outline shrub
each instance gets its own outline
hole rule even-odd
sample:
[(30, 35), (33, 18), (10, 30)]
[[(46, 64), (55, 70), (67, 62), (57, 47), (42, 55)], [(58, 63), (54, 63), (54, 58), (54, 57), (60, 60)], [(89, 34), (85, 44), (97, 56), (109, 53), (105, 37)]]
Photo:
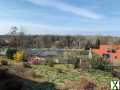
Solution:
[(111, 71), (112, 67), (111, 63), (109, 61), (105, 60), (102, 59), (104, 58), (102, 58), (98, 55), (97, 55), (93, 56), (94, 57), (90, 60), (91, 62), (92, 68), (97, 69), (99, 69), (105, 71)]
[(59, 68), (55, 70), (57, 70), (57, 73), (63, 73), (63, 70)]
[(8, 65), (8, 61), (6, 60), (2, 60), (1, 63), (1, 65)]
[(44, 77), (39, 70), (34, 70), (32, 73), (32, 77), (35, 78), (43, 78)]
[(80, 60), (81, 59), (77, 58), (75, 63), (74, 64), (74, 69), (80, 68)]
[(86, 50), (82, 51), (80, 51), (80, 54), (83, 55), (88, 55), (90, 53)]
[(54, 67), (54, 63), (55, 64), (53, 60), (48, 60), (48, 64), (50, 67)]
[(14, 60), (17, 62), (19, 62), (23, 60), (24, 53), (22, 52), (24, 51), (17, 51), (14, 55)]
[(15, 49), (8, 48), (7, 52), (6, 53), (7, 58), (10, 59), (14, 59), (14, 54), (15, 54), (17, 50)]
[(113, 70), (112, 73), (113, 76), (119, 78), (120, 80), (120, 72), (119, 72), (115, 70)]
[(27, 63), (23, 63), (23, 66), (26, 68), (32, 68), (32, 67), (29, 63), (25, 62)]

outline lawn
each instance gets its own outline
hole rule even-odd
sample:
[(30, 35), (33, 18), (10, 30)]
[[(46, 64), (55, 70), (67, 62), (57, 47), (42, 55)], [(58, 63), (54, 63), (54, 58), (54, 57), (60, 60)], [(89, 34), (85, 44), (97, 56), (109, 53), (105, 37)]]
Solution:
[[(77, 81), (75, 80), (80, 80), (80, 78), (84, 76), (84, 77), (88, 78), (95, 83), (97, 87), (104, 85), (108, 86), (109, 88), (110, 86), (110, 81), (113, 80), (119, 80), (118, 78), (114, 78), (110, 72), (106, 72), (99, 70), (92, 69), (88, 69), (83, 71), (82, 70), (78, 71), (73, 69), (73, 65), (69, 64), (55, 64), (55, 66), (54, 67), (50, 67), (47, 65), (32, 65), (32, 68), (28, 70), (32, 71), (32, 69), (35, 74), (35, 76), (34, 74), (32, 80), (34, 80), (38, 82), (49, 82), (53, 83), (58, 86), (63, 86), (64, 88), (64, 83), (66, 80)], [(34, 84), (33, 86), (36, 88), (40, 88), (38, 87), (36, 87), (38, 86)], [(5, 58), (1, 57), (1, 61), (3, 59), (7, 59), (4, 57)], [(40, 89), (36, 89), (34, 90), (38, 90)], [(30, 89), (33, 90), (35, 89)], [(12, 62), (13, 64), (13, 61)]]
[(97, 86), (103, 85), (107, 85), (110, 86), (110, 81), (113, 80), (119, 80), (116, 78), (112, 77), (111, 73), (109, 72), (105, 72), (100, 70), (88, 69), (90, 70), (79, 71), (79, 72), (75, 70), (72, 68), (74, 66), (70, 65), (65, 65), (61, 64), (63, 65), (55, 65), (54, 67), (50, 67), (46, 65), (38, 65), (34, 66), (36, 65), (33, 66), (34, 70), (37, 70), (35, 71), (43, 77), (38, 79), (40, 80), (43, 79), (47, 81), (52, 82), (58, 85), (64, 85), (64, 81), (67, 80), (80, 80), (81, 75), (82, 76), (87, 77), (96, 83)]

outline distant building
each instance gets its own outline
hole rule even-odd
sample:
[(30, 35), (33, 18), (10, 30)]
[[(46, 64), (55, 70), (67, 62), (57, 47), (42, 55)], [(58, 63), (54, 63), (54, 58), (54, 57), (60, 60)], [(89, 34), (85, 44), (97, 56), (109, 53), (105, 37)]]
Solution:
[(44, 51), (38, 50), (28, 49), (24, 51), (26, 60), (27, 60), (32, 57), (38, 57), (45, 58), (50, 57), (54, 57), (58, 55), (58, 52), (56, 51), (51, 51), (53, 50), (49, 51)]
[(86, 43), (86, 41), (76, 40), (74, 41), (73, 39), (72, 44), (73, 47), (83, 48), (83, 47)]

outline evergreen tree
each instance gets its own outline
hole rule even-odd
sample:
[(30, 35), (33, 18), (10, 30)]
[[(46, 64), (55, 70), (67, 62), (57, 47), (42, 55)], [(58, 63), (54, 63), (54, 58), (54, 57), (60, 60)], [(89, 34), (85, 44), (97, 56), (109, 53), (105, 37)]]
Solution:
[(96, 39), (95, 48), (98, 49), (99, 49), (100, 45), (100, 40), (98, 39)]
[(85, 46), (85, 50), (91, 50), (89, 49), (94, 47), (93, 46), (91, 42), (89, 41), (88, 41)]

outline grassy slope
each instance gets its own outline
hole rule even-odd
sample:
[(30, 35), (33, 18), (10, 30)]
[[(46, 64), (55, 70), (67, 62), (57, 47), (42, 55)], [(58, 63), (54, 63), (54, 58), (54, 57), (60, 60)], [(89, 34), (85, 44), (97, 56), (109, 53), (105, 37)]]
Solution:
[(95, 82), (98, 86), (103, 84), (108, 85), (110, 85), (110, 81), (113, 80), (119, 80), (116, 78), (112, 77), (111, 73), (107, 72), (102, 72), (104, 71), (89, 69), (91, 70), (82, 71), (78, 72), (74, 70), (73, 71), (71, 64), (70, 66), (66, 65), (57, 65), (54, 67), (50, 67), (43, 65), (37, 65), (39, 66), (34, 66), (34, 69), (38, 72), (44, 77), (40, 79), (42, 79), (47, 80), (54, 83), (59, 84), (65, 83), (63, 82), (66, 80), (79, 80), (81, 76), (85, 76), (89, 78), (94, 81), (95, 81)]

